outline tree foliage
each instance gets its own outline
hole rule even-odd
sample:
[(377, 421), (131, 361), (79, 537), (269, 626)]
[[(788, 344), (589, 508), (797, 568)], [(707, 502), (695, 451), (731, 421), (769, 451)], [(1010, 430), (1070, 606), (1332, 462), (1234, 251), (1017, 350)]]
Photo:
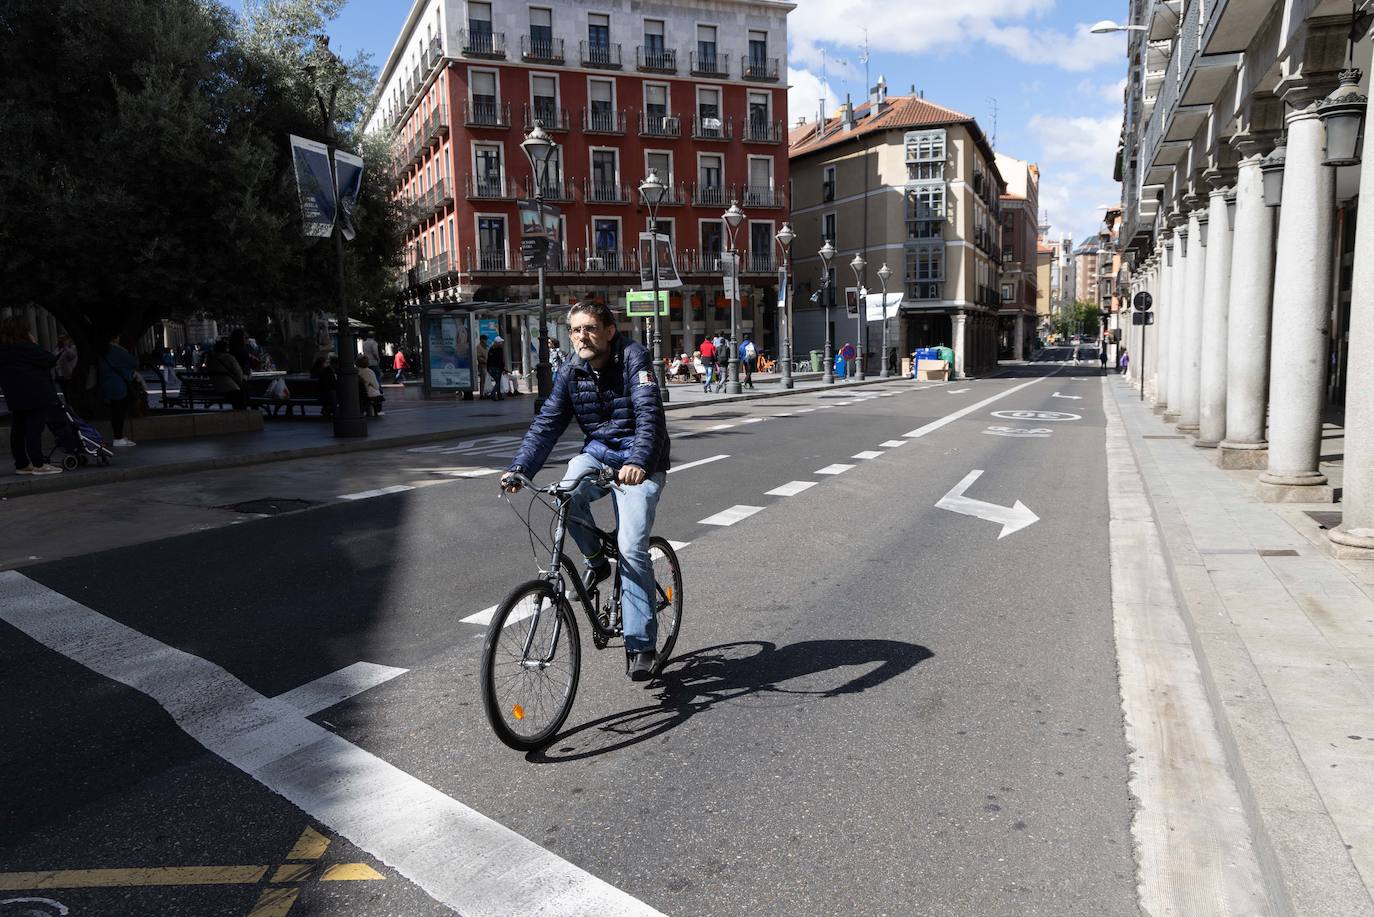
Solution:
[(1098, 335), (1102, 326), (1101, 312), (1098, 305), (1080, 300), (1072, 303), (1064, 303), (1052, 317), (1051, 322), (1053, 331), (1059, 335), (1066, 336), (1077, 333), (1094, 336)]
[[(112, 334), (136, 336), (159, 319), (205, 312), (229, 319), (282, 308), (332, 309), (337, 299), (337, 264), (331, 243), (304, 239), (287, 134), (326, 139), (316, 92), (333, 99), (338, 144), (354, 149), (374, 75), (365, 57), (341, 62), (317, 39), (342, 0), (272, 0), (250, 5), (243, 19), (212, 0), (123, 0), (119, 4), (71, 0), (7, 0), (0, 9), (0, 206), (0, 300), (9, 305), (37, 304), (52, 312), (76, 340), (84, 361)], [(368, 146), (357, 239), (346, 247), (351, 300), (364, 295), (377, 309), (388, 310), (399, 251), (400, 213), (387, 194), (381, 149)]]

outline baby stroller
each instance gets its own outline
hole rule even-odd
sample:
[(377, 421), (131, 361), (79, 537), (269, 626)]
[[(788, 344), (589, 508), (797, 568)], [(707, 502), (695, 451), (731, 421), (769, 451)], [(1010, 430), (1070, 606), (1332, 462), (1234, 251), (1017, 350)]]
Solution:
[(59, 449), (67, 454), (61, 461), (62, 468), (69, 470), (86, 465), (93, 456), (100, 466), (107, 466), (113, 453), (104, 443), (100, 433), (70, 408), (62, 405), (54, 405), (49, 411), (48, 426), (55, 438), (55, 445), (45, 459), (50, 463), (54, 462), (52, 457)]

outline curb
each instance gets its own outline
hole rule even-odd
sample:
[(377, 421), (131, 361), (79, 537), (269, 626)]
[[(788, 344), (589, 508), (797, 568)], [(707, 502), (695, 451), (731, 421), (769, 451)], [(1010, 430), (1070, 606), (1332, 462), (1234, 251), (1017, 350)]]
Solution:
[[(339, 440), (319, 445), (156, 465), (126, 468), (86, 468), (79, 472), (0, 483), (0, 501), (17, 497), (81, 489), (108, 484), (316, 457), (423, 444), (471, 434), (499, 433), (527, 429), (533, 416), (532, 412), (527, 418), (517, 421), (453, 428), (379, 438), (367, 437), (354, 440)], [(722, 395), (707, 401), (669, 403), (664, 406), (666, 412), (737, 402), (907, 381), (907, 377), (895, 376), (799, 388), (755, 391), (733, 395)]]

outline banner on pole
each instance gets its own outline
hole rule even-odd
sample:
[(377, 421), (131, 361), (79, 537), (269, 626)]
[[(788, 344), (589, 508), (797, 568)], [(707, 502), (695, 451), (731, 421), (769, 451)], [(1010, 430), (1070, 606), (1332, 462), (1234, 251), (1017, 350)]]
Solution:
[[(642, 232), (639, 235), (641, 285), (652, 288), (653, 282), (653, 260), (656, 255), (658, 264), (658, 285), (661, 290), (681, 288), (682, 282), (676, 268), (671, 247), (671, 239), (667, 234)], [(650, 248), (653, 244), (653, 255)]]
[(361, 189), (364, 160), (360, 157), (337, 148), (334, 152), (340, 226), (344, 239), (350, 241), (356, 237), (356, 231), (353, 217)]
[(336, 199), (330, 172), (328, 148), (325, 144), (294, 135), (289, 135), (303, 216), (303, 231), (306, 236), (328, 237), (332, 234), (336, 210)]
[[(866, 320), (871, 322), (884, 320), (883, 293), (869, 293), (866, 298)], [(904, 294), (900, 292), (886, 293), (886, 317), (891, 318), (896, 315), (904, 299)]]

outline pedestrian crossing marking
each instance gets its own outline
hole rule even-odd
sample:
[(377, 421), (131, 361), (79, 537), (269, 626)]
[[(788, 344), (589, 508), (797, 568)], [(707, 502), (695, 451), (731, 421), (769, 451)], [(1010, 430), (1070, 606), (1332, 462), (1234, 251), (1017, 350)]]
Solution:
[(766, 492), (766, 495), (788, 497), (796, 495), (816, 485), (819, 482), (811, 481), (803, 481), (797, 480), (780, 486)]
[(699, 521), (699, 524), (722, 526), (730, 526), (763, 510), (765, 507), (745, 505), (736, 505)]
[(815, 472), (816, 474), (837, 475), (852, 469), (857, 466), (850, 464), (831, 464)]

